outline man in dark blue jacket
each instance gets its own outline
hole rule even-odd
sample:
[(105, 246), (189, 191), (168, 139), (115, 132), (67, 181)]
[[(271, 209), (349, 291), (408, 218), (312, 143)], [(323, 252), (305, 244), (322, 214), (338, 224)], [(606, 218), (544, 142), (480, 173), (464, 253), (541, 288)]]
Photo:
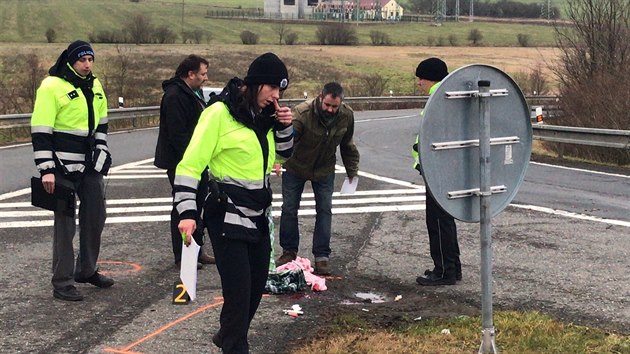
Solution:
[[(164, 94), (161, 101), (160, 110), (160, 121), (159, 134), (155, 154), (154, 166), (166, 169), (171, 187), (173, 186), (176, 167), (182, 158), (190, 140), (200, 115), (206, 106), (200, 86), (207, 80), (208, 61), (198, 55), (190, 55), (179, 64), (174, 77), (162, 83)], [(179, 214), (174, 208), (171, 213), (171, 221), (170, 225), (173, 251), (176, 265), (180, 263), (182, 250), (182, 238), (178, 230)], [(208, 173), (206, 169), (202, 175), (197, 194), (197, 204), (200, 211), (207, 194)], [(207, 264), (214, 263), (214, 257), (206, 255), (202, 248), (199, 257), (199, 262)], [(196, 232), (193, 236), (198, 244), (203, 245), (203, 227), (198, 227)]]

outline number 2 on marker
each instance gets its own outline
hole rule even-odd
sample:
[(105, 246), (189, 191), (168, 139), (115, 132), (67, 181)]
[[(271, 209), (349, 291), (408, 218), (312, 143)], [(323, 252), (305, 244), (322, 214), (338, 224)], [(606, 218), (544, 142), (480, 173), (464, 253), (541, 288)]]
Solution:
[(186, 291), (186, 287), (184, 285), (181, 281), (176, 281), (173, 288), (173, 304), (188, 304), (189, 300), (189, 297)]

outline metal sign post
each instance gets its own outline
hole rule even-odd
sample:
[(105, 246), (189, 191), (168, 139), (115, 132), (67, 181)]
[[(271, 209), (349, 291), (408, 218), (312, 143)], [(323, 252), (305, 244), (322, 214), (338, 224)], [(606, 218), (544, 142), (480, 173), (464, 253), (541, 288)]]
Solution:
[(520, 89), (510, 77), (494, 67), (483, 65), (470, 65), (457, 70), (444, 79), (439, 87), (428, 100), (421, 123), (419, 137), (420, 162), (425, 182), (438, 204), (449, 214), (464, 222), (480, 222), (481, 259), (482, 337), (479, 353), (497, 353), (492, 315), (492, 267), (491, 218), (503, 210), (515, 196), (523, 180), (531, 152), (532, 132), (528, 106)]
[(480, 135), (479, 140), (480, 186), (480, 230), (481, 252), (481, 274), (482, 296), (482, 340), (479, 353), (497, 353), (495, 341), (495, 330), (493, 325), (492, 312), (492, 244), (491, 233), (492, 229), (491, 220), (491, 172), (490, 159), (491, 155), (490, 146), (490, 115), (488, 99), (491, 96), (489, 92), (490, 81), (479, 81), (479, 122), (480, 126), (479, 131)]

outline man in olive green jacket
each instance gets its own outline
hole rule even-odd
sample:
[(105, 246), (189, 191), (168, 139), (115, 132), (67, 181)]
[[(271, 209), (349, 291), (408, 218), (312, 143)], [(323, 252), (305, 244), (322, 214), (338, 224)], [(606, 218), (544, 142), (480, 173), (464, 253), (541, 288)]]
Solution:
[(332, 215), (332, 197), (334, 185), (336, 156), (337, 147), (339, 147), (346, 174), (351, 181), (358, 173), (359, 153), (353, 141), (354, 125), (354, 117), (352, 109), (343, 102), (343, 88), (336, 82), (327, 83), (318, 97), (299, 104), (293, 109), (294, 147), (292, 156), (284, 163), (285, 171), (282, 178), (282, 188), (283, 202), (279, 233), (280, 243), (283, 249), (283, 255), (275, 262), (278, 266), (296, 259), (299, 243), (298, 211), (305, 182), (311, 181), (316, 203), (316, 220), (314, 229), (312, 250), (315, 260), (315, 274), (326, 275), (331, 273), (329, 262)]

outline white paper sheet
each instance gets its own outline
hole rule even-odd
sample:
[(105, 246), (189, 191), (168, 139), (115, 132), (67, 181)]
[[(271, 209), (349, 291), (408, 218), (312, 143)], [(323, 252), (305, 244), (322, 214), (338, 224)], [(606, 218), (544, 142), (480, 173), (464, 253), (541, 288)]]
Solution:
[(358, 182), (358, 176), (356, 176), (352, 178), (352, 182), (351, 183), (349, 177), (346, 177), (341, 188), (340, 193), (341, 194), (354, 194), (357, 188)]
[(191, 244), (187, 247), (182, 240), (181, 268), (180, 269), (180, 278), (191, 301), (195, 300), (196, 296), (197, 270), (198, 257), (200, 246), (195, 242), (194, 238), (191, 238)]

